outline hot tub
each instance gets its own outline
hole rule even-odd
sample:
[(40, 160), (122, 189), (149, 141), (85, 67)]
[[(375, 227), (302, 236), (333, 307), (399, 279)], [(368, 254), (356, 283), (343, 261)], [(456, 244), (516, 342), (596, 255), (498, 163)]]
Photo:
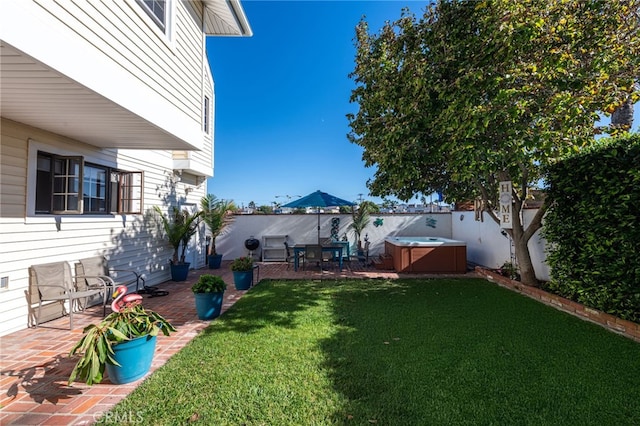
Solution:
[(393, 258), (393, 264), (396, 272), (424, 273), (466, 273), (467, 268), (466, 251), (466, 242), (437, 237), (386, 237), (385, 242), (385, 253)]

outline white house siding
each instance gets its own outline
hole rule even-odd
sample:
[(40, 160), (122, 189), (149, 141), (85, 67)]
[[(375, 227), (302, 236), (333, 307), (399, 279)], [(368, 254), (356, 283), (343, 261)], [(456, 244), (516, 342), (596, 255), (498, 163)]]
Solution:
[(208, 61), (203, 66), (203, 83), (204, 93), (209, 95), (209, 103), (210, 107), (209, 118), (209, 133), (203, 135), (203, 149), (200, 151), (191, 151), (195, 158), (194, 159), (197, 164), (208, 165), (212, 177), (213, 175), (215, 151), (214, 146), (214, 138), (213, 138), (215, 127), (215, 93), (213, 77), (210, 68)]
[[(40, 60), (45, 64), (162, 128), (193, 145), (193, 149), (202, 149), (202, 67), (206, 58), (203, 40), (201, 3), (177, 0), (171, 3), (175, 11), (170, 38), (161, 33), (135, 0), (112, 1), (60, 0), (20, 0), (19, 5), (33, 22), (25, 23), (23, 37), (13, 42), (26, 53)], [(66, 52), (73, 52), (71, 59)]]
[[(9, 288), (0, 292), (0, 335), (27, 327), (28, 310), (25, 292), (29, 286), (28, 271), (29, 265), (59, 261), (67, 261), (71, 263), (88, 256), (103, 255), (109, 257), (111, 266), (123, 269), (134, 269), (145, 274), (148, 284), (157, 284), (169, 279), (168, 261), (173, 253), (165, 239), (158, 236), (156, 222), (153, 217), (152, 206), (196, 204), (205, 192), (204, 185), (196, 186), (175, 180), (171, 171), (172, 157), (169, 151), (103, 150), (41, 130), (3, 119), (1, 123), (0, 166), (0, 194), (2, 201), (0, 216), (0, 277), (9, 277)], [(28, 201), (34, 191), (30, 176), (35, 170), (29, 159), (38, 149), (52, 153), (81, 155), (88, 161), (124, 170), (144, 172), (144, 215), (33, 215)], [(204, 229), (196, 237), (191, 248), (194, 268), (204, 266)]]
[(203, 73), (203, 81), (202, 98), (204, 102), (204, 96), (208, 96), (209, 100), (209, 115), (208, 119), (209, 125), (209, 129), (208, 133), (203, 132), (202, 139), (202, 143), (203, 149), (194, 151), (173, 151), (174, 165), (174, 169), (187, 169), (195, 171), (204, 176), (213, 176), (214, 160), (214, 141), (213, 141), (215, 117), (215, 98), (213, 80), (208, 62), (205, 62), (202, 69)]
[[(157, 284), (169, 280), (169, 265), (172, 249), (159, 235), (152, 206), (179, 206), (195, 210), (206, 191), (205, 177), (212, 175), (214, 107), (213, 81), (206, 58), (203, 28), (203, 6), (202, 2), (174, 0), (170, 2), (172, 14), (168, 35), (163, 34), (141, 8), (136, 0), (4, 0), (3, 9), (12, 18), (4, 20), (3, 41), (68, 79), (122, 107), (182, 142), (180, 149), (190, 145), (193, 151), (183, 151), (187, 160), (184, 172), (174, 174), (179, 153), (167, 150), (99, 148), (87, 139), (66, 137), (51, 131), (2, 118), (0, 130), (0, 278), (8, 278), (8, 288), (0, 290), (0, 335), (27, 327), (29, 311), (26, 293), (29, 286), (28, 269), (30, 265), (58, 261), (74, 262), (86, 256), (106, 255), (112, 267), (137, 270), (146, 276), (147, 284)], [(129, 171), (142, 171), (144, 175), (143, 215), (34, 215), (36, 162), (37, 150), (55, 154), (82, 155), (85, 161)], [(187, 257), (195, 268), (204, 266), (205, 233), (203, 225), (190, 246)], [(210, 133), (203, 132), (203, 101), (205, 94), (210, 100)], [(113, 128), (113, 140), (118, 139), (118, 128)], [(102, 115), (96, 114), (90, 119), (99, 119)], [(112, 145), (100, 141), (102, 147)]]
[[(13, 91), (12, 110), (0, 119), (0, 278), (8, 280), (8, 288), (0, 290), (0, 336), (25, 327), (28, 323), (28, 269), (30, 265), (58, 261), (73, 263), (84, 256), (105, 255), (112, 267), (138, 270), (146, 275), (147, 284), (157, 284), (167, 280), (172, 249), (159, 234), (153, 206), (176, 206), (196, 210), (206, 190), (206, 177), (213, 175), (213, 81), (206, 57), (202, 1), (170, 0), (171, 17), (166, 34), (159, 30), (136, 0), (3, 0), (0, 31), (6, 57), (11, 59), (6, 80)], [(38, 150), (54, 154), (83, 156), (85, 161), (125, 171), (140, 171), (144, 173), (143, 215), (35, 215), (36, 162)], [(205, 234), (203, 225), (189, 248), (187, 257), (195, 268), (204, 265)], [(210, 100), (210, 132), (203, 132), (203, 100), (206, 95)], [(229, 5), (222, 0), (207, 7), (220, 7), (221, 17)], [(246, 18), (242, 17), (246, 31), (231, 31), (235, 35), (251, 35)], [(41, 87), (55, 91), (51, 96), (37, 95)], [(20, 75), (20, 66), (37, 71)], [(185, 155), (165, 149), (180, 149)], [(179, 158), (187, 160), (177, 168)], [(66, 88), (56, 91), (60, 82)], [(44, 105), (40, 110), (29, 106)], [(208, 21), (214, 18), (209, 9)]]

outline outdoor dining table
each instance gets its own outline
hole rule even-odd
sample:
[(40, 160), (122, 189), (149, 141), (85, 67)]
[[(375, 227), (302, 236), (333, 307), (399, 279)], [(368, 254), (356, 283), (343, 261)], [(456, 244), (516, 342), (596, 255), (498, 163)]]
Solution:
[[(322, 252), (330, 252), (337, 256), (339, 260), (339, 268), (342, 272), (343, 262), (343, 244), (337, 244), (333, 243), (328, 245), (322, 245)], [(307, 244), (297, 244), (293, 246), (294, 256), (294, 271), (298, 271), (299, 261), (299, 254), (304, 252)]]

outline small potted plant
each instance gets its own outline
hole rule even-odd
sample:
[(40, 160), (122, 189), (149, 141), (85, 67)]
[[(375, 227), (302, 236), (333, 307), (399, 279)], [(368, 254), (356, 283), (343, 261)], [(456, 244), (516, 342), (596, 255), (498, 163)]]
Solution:
[(254, 266), (253, 259), (248, 256), (245, 256), (234, 259), (231, 264), (230, 267), (233, 272), (234, 279), (234, 283), (237, 290), (246, 290), (250, 288), (253, 278), (253, 272)]
[(164, 214), (158, 206), (154, 206), (155, 211), (157, 212), (160, 218), (162, 227), (168, 240), (174, 251), (170, 260), (172, 281), (185, 281), (188, 275), (190, 263), (185, 261), (185, 254), (190, 240), (197, 230), (202, 212), (198, 212), (194, 214), (185, 209), (181, 210), (173, 205), (168, 214)]
[(70, 357), (80, 353), (80, 358), (71, 373), (68, 382), (70, 384), (77, 380), (85, 381), (87, 385), (101, 382), (106, 371), (112, 383), (117, 384), (129, 383), (142, 377), (149, 371), (156, 345), (156, 337), (161, 330), (164, 335), (177, 331), (166, 319), (156, 312), (143, 308), (140, 302), (142, 297), (138, 295), (129, 295), (125, 297), (126, 286), (119, 286), (114, 294), (113, 311), (97, 324), (92, 324), (84, 328), (82, 338), (71, 348)]
[(214, 269), (220, 268), (222, 258), (222, 254), (218, 254), (216, 250), (216, 239), (234, 219), (233, 212), (237, 209), (232, 200), (223, 200), (217, 199), (213, 194), (209, 194), (202, 198), (200, 203), (202, 213), (201, 217), (209, 230), (210, 234), (210, 243), (208, 249), (208, 260), (209, 268)]
[(204, 320), (210, 320), (218, 317), (221, 313), (222, 306), (226, 284), (221, 277), (209, 274), (203, 274), (195, 284), (191, 288), (192, 292), (194, 293), (196, 308), (199, 319)]

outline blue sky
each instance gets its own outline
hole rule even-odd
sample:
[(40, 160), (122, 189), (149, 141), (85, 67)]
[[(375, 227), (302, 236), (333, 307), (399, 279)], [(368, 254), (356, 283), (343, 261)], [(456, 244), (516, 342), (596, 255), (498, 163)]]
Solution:
[[(350, 143), (346, 136), (349, 131), (347, 112), (357, 112), (357, 105), (348, 102), (355, 84), (347, 75), (354, 70), (355, 49), (353, 41), (357, 24), (364, 15), (372, 32), (378, 32), (386, 21), (399, 19), (402, 7), (409, 7), (412, 12), (421, 14), (428, 1), (286, 1), (244, 0), (242, 4), (254, 34), (251, 38), (207, 38), (207, 49), (215, 83), (215, 176), (208, 181), (208, 192), (222, 199), (233, 199), (238, 205), (284, 203), (317, 190), (321, 190), (351, 201), (362, 199), (380, 202), (380, 198), (370, 197), (366, 182), (376, 170), (363, 167), (361, 147)], [(640, 108), (636, 107), (634, 129), (638, 128)]]
[(208, 181), (208, 192), (224, 199), (232, 199), (241, 206), (253, 201), (258, 205), (288, 202), (287, 196), (301, 196), (319, 190), (353, 201), (360, 199), (381, 200), (370, 196), (365, 181), (373, 176), (374, 170), (363, 166), (361, 147), (349, 142), (346, 136), (349, 131), (347, 113), (356, 111), (357, 106), (348, 102), (355, 84), (347, 75), (354, 70), (355, 48), (353, 42), (356, 26), (364, 14), (372, 31), (378, 31), (386, 20), (393, 21), (399, 18), (403, 7), (408, 6), (413, 12), (421, 13), (426, 1), (260, 1), (244, 0), (242, 4), (254, 34), (251, 38), (208, 38), (207, 47), (215, 84), (215, 176)]

